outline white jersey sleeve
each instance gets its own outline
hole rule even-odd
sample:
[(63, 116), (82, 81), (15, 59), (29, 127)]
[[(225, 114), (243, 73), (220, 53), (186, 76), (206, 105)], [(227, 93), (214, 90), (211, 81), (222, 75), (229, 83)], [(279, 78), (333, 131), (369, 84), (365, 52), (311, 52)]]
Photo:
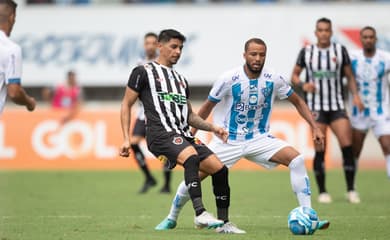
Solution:
[(215, 83), (214, 82), (212, 89), (211, 89), (209, 94), (208, 99), (209, 100), (215, 103), (217, 103), (221, 101), (224, 96), (228, 93), (231, 88), (230, 87), (229, 80), (224, 73)]
[(282, 76), (278, 75), (277, 75), (275, 79), (276, 90), (277, 92), (277, 96), (282, 100), (287, 98), (294, 92), (291, 86), (290, 85)]
[(22, 68), (22, 55), (21, 50), (19, 46), (15, 46), (10, 55), (9, 55), (7, 67), (5, 81), (6, 79), (6, 84), (20, 84), (21, 82)]

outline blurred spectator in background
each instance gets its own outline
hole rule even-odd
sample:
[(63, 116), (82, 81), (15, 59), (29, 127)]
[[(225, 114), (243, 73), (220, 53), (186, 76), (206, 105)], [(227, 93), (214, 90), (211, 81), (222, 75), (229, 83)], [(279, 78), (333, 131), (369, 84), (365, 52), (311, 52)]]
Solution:
[(14, 103), (25, 106), (30, 111), (34, 111), (36, 103), (35, 99), (26, 94), (24, 90), (21, 86), (22, 60), (22, 55), (20, 46), (10, 40), (9, 37), (15, 22), (17, 4), (11, 0), (0, 0), (0, 115), (4, 107), (7, 95)]
[(43, 99), (51, 102), (52, 109), (60, 109), (67, 110), (64, 116), (62, 117), (61, 122), (63, 124), (75, 117), (79, 110), (81, 102), (82, 93), (81, 89), (77, 83), (76, 77), (76, 73), (73, 71), (69, 71), (67, 74), (67, 78), (65, 84), (60, 84), (53, 90), (46, 88), (43, 89), (42, 94)]

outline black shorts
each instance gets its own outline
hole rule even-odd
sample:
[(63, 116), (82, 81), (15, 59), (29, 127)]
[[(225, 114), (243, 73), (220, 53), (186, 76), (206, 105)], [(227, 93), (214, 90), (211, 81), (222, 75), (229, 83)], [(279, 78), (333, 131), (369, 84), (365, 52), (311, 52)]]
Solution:
[(145, 137), (145, 120), (140, 120), (142, 119), (137, 118), (134, 126), (132, 135), (134, 136), (138, 136)]
[(204, 160), (211, 155), (214, 154), (207, 146), (197, 139), (191, 138), (187, 138), (179, 134), (175, 133), (169, 133), (153, 139), (147, 137), (148, 147), (149, 151), (155, 155), (167, 168), (172, 169), (176, 166), (177, 162), (177, 157), (185, 148), (189, 146), (193, 146), (198, 154), (200, 161)]
[(328, 125), (332, 122), (338, 119), (342, 118), (349, 119), (345, 110), (338, 110), (336, 111), (312, 111), (312, 114), (315, 120), (316, 121), (320, 123)]

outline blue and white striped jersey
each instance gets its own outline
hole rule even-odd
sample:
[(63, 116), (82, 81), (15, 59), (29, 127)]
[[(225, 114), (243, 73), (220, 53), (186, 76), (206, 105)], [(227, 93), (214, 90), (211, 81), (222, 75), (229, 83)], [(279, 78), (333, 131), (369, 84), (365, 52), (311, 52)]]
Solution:
[(361, 114), (372, 119), (376, 119), (389, 116), (389, 91), (388, 74), (390, 71), (390, 54), (384, 51), (377, 49), (375, 55), (371, 58), (364, 57), (363, 50), (361, 50), (351, 53), (352, 67), (358, 85), (360, 97), (361, 97), (365, 107), (364, 111), (360, 113), (359, 112), (357, 107), (352, 105), (352, 99), (350, 99), (350, 104), (352, 108), (352, 115), (355, 116)]
[(269, 121), (275, 96), (284, 99), (290, 96), (293, 92), (292, 88), (281, 75), (267, 69), (263, 69), (258, 79), (249, 79), (244, 71), (244, 67), (240, 66), (223, 74), (215, 83), (209, 94), (208, 99), (213, 102), (218, 103), (214, 110), (213, 119), (214, 123), (225, 128), (229, 133), (228, 143), (233, 143), (252, 139), (262, 134), (268, 133), (269, 129)]

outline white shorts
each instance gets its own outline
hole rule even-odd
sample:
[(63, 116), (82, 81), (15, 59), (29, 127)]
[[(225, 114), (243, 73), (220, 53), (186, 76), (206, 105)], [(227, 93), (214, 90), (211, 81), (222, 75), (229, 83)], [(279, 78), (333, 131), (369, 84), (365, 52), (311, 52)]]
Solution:
[(382, 136), (386, 135), (390, 135), (390, 118), (382, 118), (375, 120), (368, 117), (360, 116), (354, 116), (352, 117), (351, 118), (351, 124), (354, 129), (361, 131), (366, 132), (370, 129), (372, 129), (373, 133), (376, 138), (380, 138)]
[(276, 153), (280, 150), (291, 145), (284, 141), (280, 139), (276, 138), (271, 135), (265, 135), (254, 139), (245, 141), (240, 144), (234, 144), (224, 143), (220, 140), (218, 138), (214, 137), (208, 146), (217, 156), (221, 161), (224, 164), (229, 168), (239, 161), (241, 158), (245, 158), (268, 169), (270, 169), (275, 167), (279, 164), (269, 161), (275, 153)]

